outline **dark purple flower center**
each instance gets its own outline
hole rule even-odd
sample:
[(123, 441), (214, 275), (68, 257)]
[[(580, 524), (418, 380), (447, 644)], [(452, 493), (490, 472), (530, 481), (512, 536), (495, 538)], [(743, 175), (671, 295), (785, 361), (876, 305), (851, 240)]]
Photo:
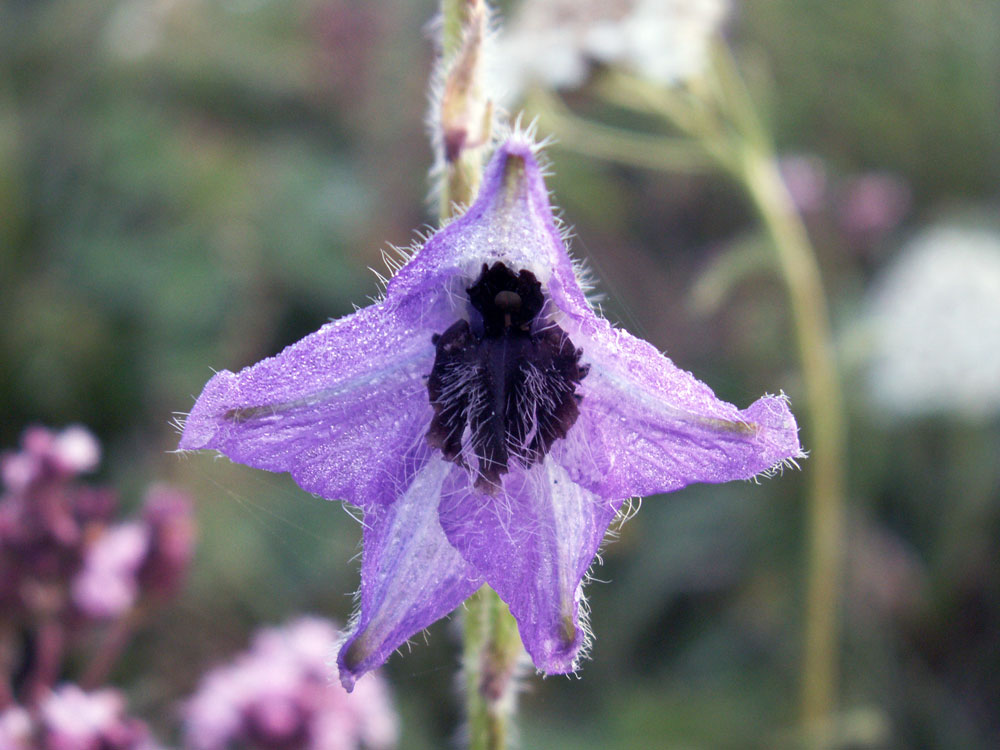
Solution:
[[(516, 273), (499, 261), (491, 267), (484, 263), (479, 279), (467, 291), (472, 309), (470, 321), (459, 320), (440, 335), (435, 335), (436, 356), (427, 386), (434, 414), (427, 437), (431, 445), (441, 450), (445, 458), (476, 472), (476, 488), (493, 493), (513, 458), (526, 468), (542, 460), (555, 440), (565, 437), (579, 415), (577, 387), (590, 369), (579, 362), (583, 351), (576, 348), (563, 330), (540, 314), (546, 302), (538, 279), (527, 269)], [(471, 467), (463, 456), (463, 443), (469, 447), (477, 462)]]

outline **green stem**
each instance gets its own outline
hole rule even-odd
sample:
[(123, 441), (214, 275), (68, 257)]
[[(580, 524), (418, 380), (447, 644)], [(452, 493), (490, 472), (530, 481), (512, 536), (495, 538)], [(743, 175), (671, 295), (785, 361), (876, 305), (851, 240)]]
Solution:
[[(515, 705), (517, 668), (524, 651), (516, 623), (506, 606), (488, 585), (467, 600), (464, 623), (463, 686), (465, 692), (467, 729), (470, 750), (503, 750), (508, 744)], [(469, 206), (478, 191), (482, 175), (483, 143), (460, 149), (455, 160), (446, 160), (440, 177), (441, 219), (451, 219), (457, 206)], [(445, 66), (456, 60), (462, 51), (468, 25), (476, 22), (476, 14), (485, 12), (481, 0), (442, 0), (442, 53)], [(462, 96), (484, 96), (473, 87), (459, 87)]]
[(557, 97), (538, 89), (526, 103), (526, 110), (537, 114), (542, 129), (558, 135), (555, 146), (573, 150), (593, 158), (598, 158), (638, 167), (688, 173), (705, 172), (713, 163), (702, 150), (691, 144), (689, 140), (661, 135), (637, 133), (590, 121), (574, 115)]
[(825, 297), (815, 256), (772, 157), (750, 146), (743, 153), (743, 178), (753, 201), (773, 239), (788, 292), (804, 382), (811, 435), (811, 456), (809, 462), (808, 569), (802, 693), (802, 713), (808, 730), (831, 721), (836, 707), (838, 620), (844, 492), (842, 470), (845, 438), (842, 414), (842, 395), (837, 377)]
[(840, 589), (840, 554), (843, 531), (845, 433), (841, 390), (837, 375), (828, 310), (818, 262), (805, 229), (778, 171), (773, 146), (729, 51), (720, 46), (711, 71), (715, 77), (697, 97), (690, 91), (669, 91), (632, 76), (618, 73), (599, 83), (599, 92), (618, 105), (658, 114), (702, 145), (706, 152), (745, 187), (773, 243), (788, 294), (806, 397), (811, 455), (805, 469), (809, 477), (808, 538), (808, 562), (802, 688), (802, 713), (805, 731), (815, 746), (824, 746), (837, 706), (838, 604)]
[(838, 704), (838, 626), (844, 520), (844, 466), (846, 437), (843, 416), (843, 398), (838, 377), (827, 304), (819, 265), (806, 230), (780, 174), (770, 139), (730, 53), (724, 47), (716, 58), (720, 102), (739, 134), (735, 174), (741, 179), (772, 238), (789, 297), (809, 415), (811, 455), (806, 469), (809, 477), (808, 533), (808, 557), (801, 704), (802, 718), (807, 740), (815, 747), (827, 747)]
[(484, 586), (466, 602), (464, 625), (464, 662), (463, 671), (470, 750), (501, 750), (508, 745), (516, 691), (516, 673), (523, 651), (517, 626), (507, 607), (489, 586)]

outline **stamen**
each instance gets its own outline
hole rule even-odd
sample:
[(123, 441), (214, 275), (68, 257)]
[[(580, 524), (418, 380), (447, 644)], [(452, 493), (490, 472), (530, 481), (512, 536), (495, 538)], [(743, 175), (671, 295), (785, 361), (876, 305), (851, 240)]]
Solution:
[(435, 413), (427, 439), (447, 459), (471, 470), (478, 489), (491, 495), (499, 489), (501, 476), (508, 471), (511, 458), (526, 468), (542, 460), (555, 440), (565, 437), (579, 415), (577, 387), (589, 369), (578, 362), (582, 354), (559, 327), (539, 315), (546, 304), (540, 283), (530, 271), (514, 272), (498, 261), (491, 267), (484, 264), (480, 277), (469, 289), (470, 321), (461, 320), (433, 339), (437, 351), (427, 390)]

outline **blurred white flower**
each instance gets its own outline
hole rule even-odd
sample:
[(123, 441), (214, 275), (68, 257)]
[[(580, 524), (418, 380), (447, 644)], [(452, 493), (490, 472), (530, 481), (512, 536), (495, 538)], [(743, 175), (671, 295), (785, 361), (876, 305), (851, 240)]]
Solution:
[(531, 0), (522, 4), (498, 39), (494, 88), (506, 96), (508, 101), (516, 99), (530, 83), (535, 82), (554, 88), (573, 88), (584, 84), (591, 62), (623, 66), (652, 81), (666, 85), (676, 85), (698, 75), (706, 65), (710, 38), (724, 19), (728, 6), (727, 0)]
[(900, 415), (949, 413), (973, 420), (987, 419), (1000, 413), (1000, 235), (984, 229), (945, 225), (931, 228), (914, 239), (876, 282), (871, 294), (869, 312), (875, 347), (871, 362), (870, 387), (874, 401), (890, 413)]
[(51, 453), (52, 459), (64, 472), (70, 474), (85, 473), (93, 471), (100, 462), (101, 454), (101, 448), (100, 444), (90, 431), (79, 425), (73, 425), (66, 428), (54, 436)]
[(105, 41), (108, 49), (113, 55), (126, 60), (137, 60), (151, 54), (163, 43), (167, 24), (170, 16), (176, 9), (185, 5), (184, 0), (121, 0), (111, 14), (105, 32)]

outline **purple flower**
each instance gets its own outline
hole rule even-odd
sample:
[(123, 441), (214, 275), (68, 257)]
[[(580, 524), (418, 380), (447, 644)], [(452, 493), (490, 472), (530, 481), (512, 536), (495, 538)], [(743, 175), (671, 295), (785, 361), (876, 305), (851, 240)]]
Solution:
[(533, 143), (518, 133), (498, 149), (486, 171), (479, 197), (464, 215), (433, 235), (394, 275), (382, 301), (329, 324), (275, 356), (235, 374), (222, 370), (207, 384), (185, 424), (180, 449), (216, 449), (233, 460), (272, 471), (288, 471), (305, 490), (360, 506), (365, 516), (359, 613), (338, 658), (342, 683), (350, 689), (358, 676), (382, 663), (405, 640), (455, 608), (486, 582), (509, 606), (536, 667), (551, 674), (574, 671), (585, 642), (581, 584), (608, 527), (626, 497), (676, 490), (692, 482), (720, 482), (754, 477), (801, 455), (795, 421), (782, 397), (763, 397), (744, 411), (716, 398), (710, 388), (673, 364), (649, 344), (611, 326), (588, 303), (553, 215)]
[(301, 748), (317, 750), (353, 750), (360, 747), (377, 750), (394, 746), (397, 732), (396, 719), (383, 683), (375, 674), (358, 683), (352, 696), (328, 679), (327, 661), (338, 640), (338, 633), (331, 623), (317, 618), (304, 617), (281, 628), (266, 629), (256, 635), (251, 650), (239, 656), (232, 664), (217, 668), (204, 677), (196, 694), (184, 707), (186, 744), (195, 750), (221, 750), (244, 742), (255, 748)]

